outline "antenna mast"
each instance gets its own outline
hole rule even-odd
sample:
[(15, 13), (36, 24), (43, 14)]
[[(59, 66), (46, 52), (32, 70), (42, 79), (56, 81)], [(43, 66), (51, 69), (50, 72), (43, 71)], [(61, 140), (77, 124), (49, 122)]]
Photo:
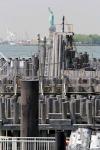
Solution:
[(64, 25), (65, 27), (65, 16), (63, 16), (62, 21), (62, 32), (66, 31), (65, 30)]

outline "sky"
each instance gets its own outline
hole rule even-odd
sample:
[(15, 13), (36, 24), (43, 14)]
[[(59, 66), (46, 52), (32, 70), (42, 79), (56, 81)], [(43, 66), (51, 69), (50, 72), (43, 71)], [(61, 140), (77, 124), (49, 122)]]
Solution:
[(48, 7), (51, 7), (54, 13), (55, 17), (55, 23), (60, 25), (63, 14), (64, 15), (66, 19), (66, 23), (72, 23), (74, 27), (74, 31), (75, 33), (88, 34), (100, 34), (100, 0), (0, 0), (0, 37), (5, 38), (6, 38), (7, 34), (7, 30), (9, 30), (14, 33), (16, 34), (17, 38), (30, 38), (34, 37), (39, 33), (43, 36), (47, 35), (48, 33), (49, 22), (48, 20), (49, 16)]

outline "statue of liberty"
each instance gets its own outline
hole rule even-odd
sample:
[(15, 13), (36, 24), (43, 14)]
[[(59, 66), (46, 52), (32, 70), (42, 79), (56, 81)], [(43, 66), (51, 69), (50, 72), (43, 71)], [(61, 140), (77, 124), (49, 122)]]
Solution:
[(49, 27), (50, 31), (56, 32), (55, 31), (56, 29), (54, 21), (54, 15), (52, 10), (50, 9), (52, 8), (48, 8), (50, 14), (49, 19)]

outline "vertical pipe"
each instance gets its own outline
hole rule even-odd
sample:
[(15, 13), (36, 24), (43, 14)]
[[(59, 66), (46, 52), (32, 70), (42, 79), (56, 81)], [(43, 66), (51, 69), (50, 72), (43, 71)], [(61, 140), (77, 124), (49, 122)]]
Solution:
[(39, 82), (37, 81), (22, 81), (21, 84), (21, 136), (24, 137), (37, 137), (38, 135), (38, 105), (39, 89)]

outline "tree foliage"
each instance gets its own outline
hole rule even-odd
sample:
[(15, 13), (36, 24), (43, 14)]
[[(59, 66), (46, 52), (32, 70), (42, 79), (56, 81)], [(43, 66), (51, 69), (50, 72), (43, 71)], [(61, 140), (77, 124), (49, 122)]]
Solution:
[(76, 40), (74, 41), (79, 43), (86, 44), (99, 44), (100, 46), (100, 35), (94, 34), (87, 35), (83, 34), (76, 34), (74, 38)]

